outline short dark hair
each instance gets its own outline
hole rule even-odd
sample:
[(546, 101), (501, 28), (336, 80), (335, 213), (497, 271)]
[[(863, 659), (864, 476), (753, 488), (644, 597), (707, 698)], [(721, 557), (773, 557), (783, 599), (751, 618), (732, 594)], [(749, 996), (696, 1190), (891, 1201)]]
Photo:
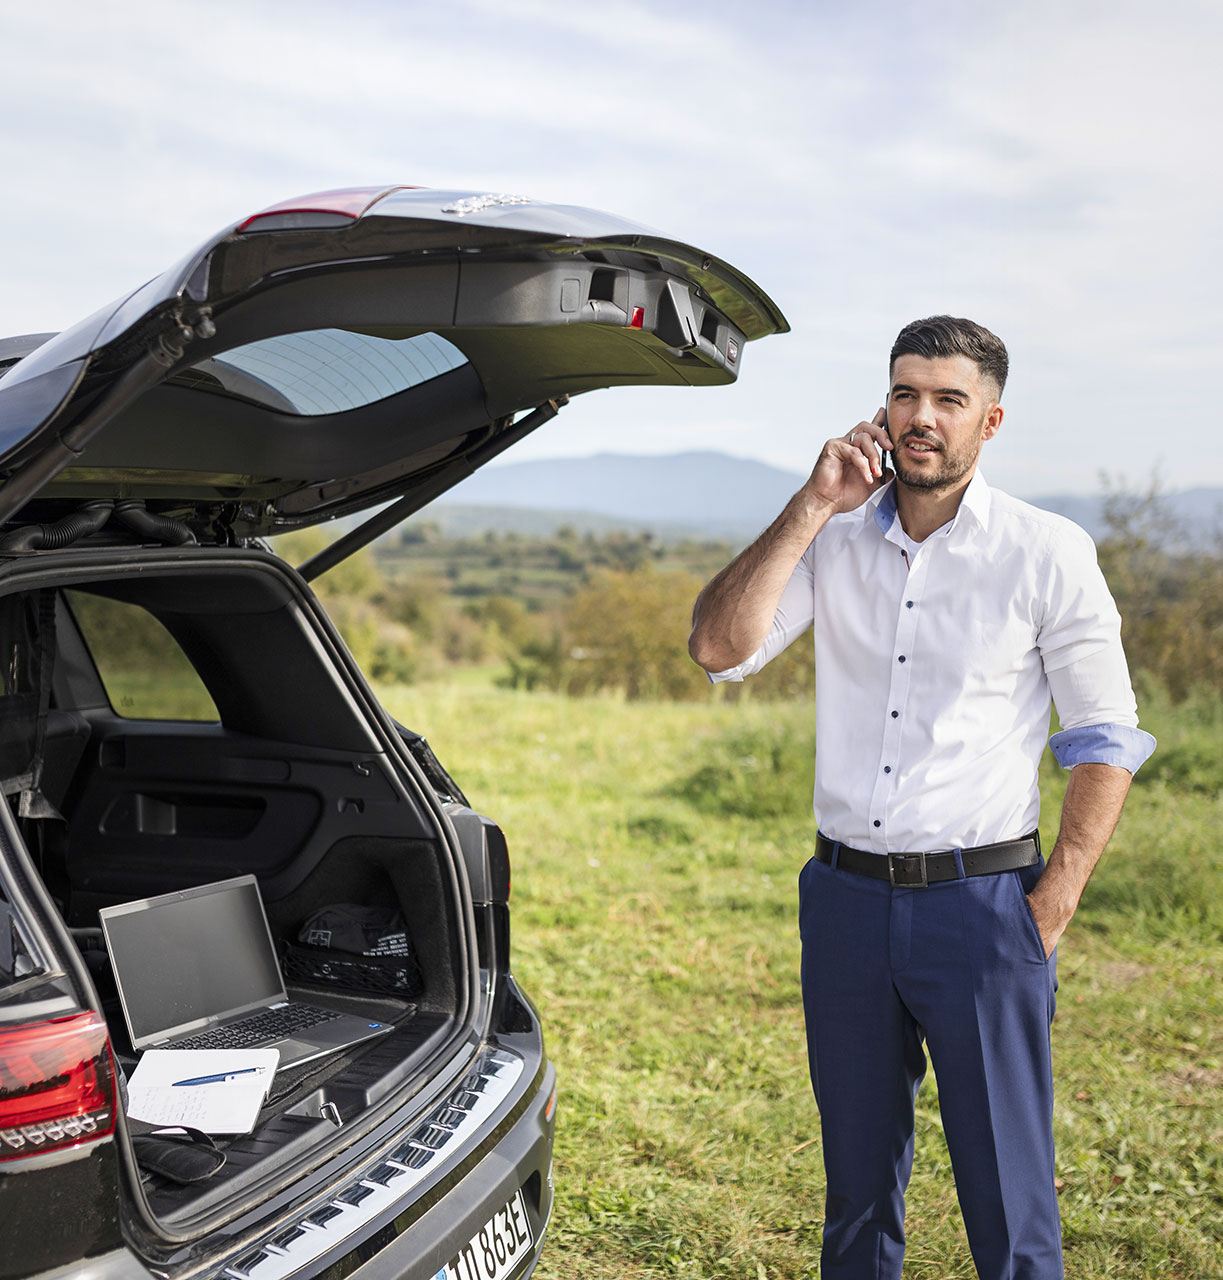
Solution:
[(1005, 344), (992, 332), (968, 319), (939, 315), (911, 322), (901, 330), (891, 350), (889, 368), (890, 374), (898, 357), (905, 354), (913, 354), (929, 359), (963, 356), (977, 363), (981, 377), (991, 379), (1000, 397), (1007, 378), (1009, 362)]

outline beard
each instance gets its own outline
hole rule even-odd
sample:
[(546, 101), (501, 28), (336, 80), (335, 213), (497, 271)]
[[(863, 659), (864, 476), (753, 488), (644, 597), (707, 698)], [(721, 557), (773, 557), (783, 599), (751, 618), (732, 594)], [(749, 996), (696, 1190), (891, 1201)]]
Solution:
[(911, 471), (897, 449), (893, 453), (891, 459), (898, 481), (907, 487), (915, 490), (932, 491), (952, 488), (971, 471), (979, 456), (982, 443), (980, 430), (986, 419), (983, 415), (976, 434), (957, 450), (949, 451), (931, 435), (913, 431), (906, 432), (900, 443), (909, 440), (929, 442), (943, 455), (937, 467)]

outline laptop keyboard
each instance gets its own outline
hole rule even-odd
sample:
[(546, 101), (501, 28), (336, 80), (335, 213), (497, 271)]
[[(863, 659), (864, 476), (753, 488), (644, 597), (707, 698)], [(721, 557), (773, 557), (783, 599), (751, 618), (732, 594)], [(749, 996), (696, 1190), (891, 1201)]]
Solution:
[(336, 1012), (304, 1004), (291, 1004), (282, 1009), (269, 1010), (175, 1042), (174, 1049), (200, 1049), (257, 1047), (340, 1017)]

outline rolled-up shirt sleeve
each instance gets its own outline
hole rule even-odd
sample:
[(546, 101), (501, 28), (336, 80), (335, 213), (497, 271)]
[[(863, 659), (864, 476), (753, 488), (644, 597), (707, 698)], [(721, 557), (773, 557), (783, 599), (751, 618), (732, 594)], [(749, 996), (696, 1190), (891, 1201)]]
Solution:
[(770, 630), (759, 648), (743, 662), (725, 671), (708, 674), (712, 683), (742, 681), (745, 677), (756, 673), (811, 627), (814, 616), (813, 565), (813, 543), (804, 553), (783, 590)]
[(1087, 762), (1116, 765), (1134, 773), (1155, 749), (1155, 738), (1138, 727), (1137, 708), (1121, 639), (1121, 620), (1096, 558), (1094, 545), (1086, 532), (1074, 529), (1055, 541), (1048, 558), (1044, 616), (1037, 641), (1062, 730), (1050, 739), (1050, 749), (1064, 768)]
[(1136, 727), (1112, 724), (1102, 724), (1061, 731), (1050, 738), (1050, 748), (1061, 766), (1069, 769), (1080, 763), (1095, 762), (1126, 768), (1132, 775), (1150, 757), (1156, 746), (1156, 740), (1152, 735)]

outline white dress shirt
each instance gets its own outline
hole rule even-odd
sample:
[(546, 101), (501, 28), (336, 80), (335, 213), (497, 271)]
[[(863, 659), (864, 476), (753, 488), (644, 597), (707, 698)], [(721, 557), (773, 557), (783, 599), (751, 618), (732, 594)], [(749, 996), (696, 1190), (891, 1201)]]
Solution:
[(976, 473), (953, 520), (918, 545), (903, 535), (892, 485), (875, 493), (858, 510), (833, 517), (804, 553), (782, 595), (771, 630), (756, 654), (713, 680), (740, 680), (758, 670), (810, 627), (814, 633), (817, 743), (814, 805), (821, 832), (835, 841), (881, 853), (962, 848), (1019, 837), (1036, 828), (1039, 814), (1038, 765), (1048, 734), (1052, 699), (1063, 730), (1049, 742), (1063, 766), (1094, 760), (1135, 770), (1154, 750), (1154, 738), (1137, 728), (1136, 705), (1120, 640), (1120, 619), (1086, 532), (1071, 522), (994, 490)]

